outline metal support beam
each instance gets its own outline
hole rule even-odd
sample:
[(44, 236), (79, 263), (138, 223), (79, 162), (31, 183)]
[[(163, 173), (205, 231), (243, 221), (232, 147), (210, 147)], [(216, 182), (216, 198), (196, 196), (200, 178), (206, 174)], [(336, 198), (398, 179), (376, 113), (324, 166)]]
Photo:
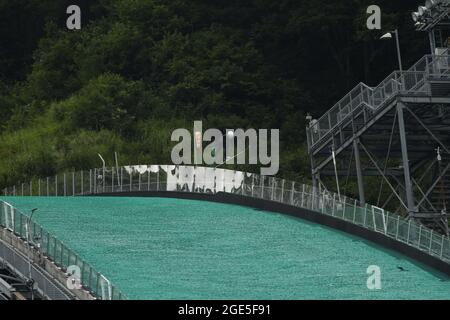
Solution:
[[(351, 146), (352, 146), (353, 140), (360, 137), (380, 119), (384, 116), (389, 112), (394, 109), (397, 104), (397, 100), (395, 100), (382, 110), (377, 112), (375, 116), (365, 123), (365, 125), (357, 130), (350, 139), (343, 143), (340, 147), (335, 150), (336, 156), (338, 156), (342, 151)], [(318, 173), (326, 166), (332, 161), (332, 156), (328, 156), (325, 160), (322, 161), (313, 168), (313, 173)], [(313, 158), (320, 150), (322, 150), (326, 147), (326, 143), (319, 147), (311, 148), (310, 152)], [(356, 118), (359, 115), (355, 115)]]
[(401, 103), (397, 103), (397, 108), (399, 127), (399, 131), (401, 144), (402, 156), (403, 167), (405, 183), (406, 200), (409, 214), (414, 213), (416, 210), (415, 206), (413, 193), (411, 180), (409, 163), (407, 143), (406, 136), (404, 118), (403, 110), (405, 106)]
[(416, 119), (416, 120), (429, 134), (447, 153), (448, 154), (450, 154), (450, 151), (443, 142), (440, 141), (436, 136), (420, 119), (412, 110), (407, 107), (404, 108)]
[(355, 139), (353, 142), (355, 161), (357, 175), (358, 187), (359, 196), (361, 204), (361, 205), (365, 205), (365, 201), (364, 184), (362, 172), (361, 167), (360, 155), (359, 150), (359, 139)]
[[(430, 200), (429, 200), (420, 186), (415, 180), (416, 179), (412, 178), (412, 181), (414, 185), (417, 189), (420, 192), (421, 196), (425, 197), (425, 200), (432, 210), (436, 212), (437, 211), (436, 209)], [(421, 203), (419, 202), (417, 206), (418, 210), (421, 211), (425, 211), (426, 209), (421, 210)]]
[(450, 168), (450, 162), (443, 170), (435, 180), (429, 188), (423, 197), (419, 202), (418, 205), (421, 205), (430, 195), (435, 189), (437, 185), (441, 180), (447, 173)]
[(314, 189), (314, 191), (317, 186), (317, 176), (315, 172), (315, 167), (314, 156), (312, 152), (309, 152), (310, 157), (311, 171), (312, 185)]
[(403, 202), (399, 194), (398, 195), (395, 189), (385, 175), (381, 169), (378, 165), (375, 160), (366, 148), (361, 142), (360, 145), (361, 146), (363, 151), (365, 152), (369, 159), (378, 171), (380, 174), (380, 175), (386, 182), (395, 196), (397, 196), (398, 199), (402, 206), (406, 209), (407, 209), (407, 205)]
[(429, 36), (430, 46), (431, 54), (434, 55), (435, 53), (436, 43), (435, 39), (434, 30), (432, 29), (428, 31)]

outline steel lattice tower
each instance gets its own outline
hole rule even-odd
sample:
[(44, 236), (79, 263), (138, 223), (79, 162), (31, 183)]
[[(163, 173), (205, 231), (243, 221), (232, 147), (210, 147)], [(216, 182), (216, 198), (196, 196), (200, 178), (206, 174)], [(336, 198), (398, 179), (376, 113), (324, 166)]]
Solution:
[(415, 219), (432, 228), (448, 235), (449, 231), (447, 212), (450, 202), (450, 57), (448, 48), (450, 41), (450, 1), (428, 1), (424, 7), (419, 7), (419, 11), (412, 14), (417, 30), (427, 32), (430, 40), (431, 54), (426, 55), (406, 71), (394, 71), (376, 87), (370, 87), (362, 83), (359, 84), (318, 120), (311, 119), (307, 129), (308, 148), (311, 160), (313, 185), (318, 188), (333, 188), (349, 184), (353, 181), (357, 186), (360, 201), (363, 205), (370, 194), (371, 202)]

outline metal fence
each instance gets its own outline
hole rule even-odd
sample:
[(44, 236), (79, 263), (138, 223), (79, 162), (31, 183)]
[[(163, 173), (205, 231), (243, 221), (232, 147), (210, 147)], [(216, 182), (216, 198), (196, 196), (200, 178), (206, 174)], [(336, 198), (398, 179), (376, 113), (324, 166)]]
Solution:
[(0, 242), (0, 260), (11, 266), (14, 271), (25, 277), (31, 276), (34, 281), (38, 285), (38, 289), (41, 294), (48, 299), (53, 300), (70, 300), (72, 297), (67, 294), (65, 290), (58, 286), (51, 280), (51, 276), (42, 272), (39, 268), (29, 264), (29, 259), (21, 254), (20, 254), (12, 247), (1, 241)]
[[(406, 219), (398, 215), (370, 205), (361, 206), (359, 201), (324, 190), (307, 185), (273, 177), (266, 177), (254, 174), (224, 169), (192, 166), (150, 165), (135, 165), (137, 166), (108, 167), (62, 174), (44, 179), (38, 179), (12, 187), (4, 189), (4, 195), (37, 196), (72, 196), (107, 193), (147, 191), (171, 191), (216, 194), (214, 193), (223, 192), (284, 203), (290, 205), (311, 210), (319, 214), (326, 214), (383, 234), (389, 237), (419, 249), (450, 264), (450, 239), (412, 220)], [(84, 278), (89, 288), (94, 288), (98, 294), (100, 290), (98, 282), (99, 274), (91, 271), (90, 265), (84, 273)], [(77, 261), (81, 261), (72, 251), (70, 255), (64, 250), (60, 250), (65, 253), (52, 254), (59, 263), (67, 265), (70, 259)], [(41, 237), (43, 245), (50, 254), (59, 247), (46, 237), (51, 237), (45, 234)], [(21, 230), (22, 222), (17, 222), (16, 230)]]
[[(85, 261), (56, 237), (48, 232), (37, 223), (29, 220), (29, 216), (25, 215), (7, 202), (0, 200), (0, 225), (29, 243), (31, 247), (44, 257), (54, 262), (54, 264), (62, 269), (62, 271), (67, 272), (69, 267), (75, 271), (74, 265), (79, 270), (79, 274), (75, 273), (76, 278), (81, 281), (81, 284), (84, 289), (90, 291), (96, 298), (104, 300), (120, 300), (126, 298), (107, 278), (93, 268), (90, 264)], [(44, 284), (43, 279), (39, 278), (37, 272), (33, 272), (32, 276), (35, 281), (41, 279)], [(62, 283), (63, 286), (67, 286), (67, 283)], [(26, 277), (29, 274), (25, 273)]]

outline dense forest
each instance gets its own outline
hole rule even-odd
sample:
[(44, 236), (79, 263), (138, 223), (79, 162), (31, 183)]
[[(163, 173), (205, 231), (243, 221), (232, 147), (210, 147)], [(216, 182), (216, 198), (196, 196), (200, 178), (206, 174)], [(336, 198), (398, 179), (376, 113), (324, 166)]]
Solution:
[[(280, 176), (298, 180), (309, 180), (309, 162), (305, 142), (305, 117), (308, 112), (317, 118), (360, 81), (375, 85), (397, 67), (394, 41), (378, 41), (381, 33), (399, 28), (405, 68), (427, 52), (426, 35), (414, 31), (410, 13), (423, 1), (385, 0), (376, 1), (382, 9), (382, 30), (371, 31), (366, 28), (367, 8), (373, 2), (364, 0), (169, 0), (110, 0), (88, 1), (44, 0), (0, 0), (0, 188), (36, 176), (44, 177), (63, 170), (81, 169), (101, 166), (97, 153), (103, 154), (109, 165), (113, 165), (113, 155), (117, 150), (121, 164), (156, 163), (170, 163), (171, 132), (179, 127), (191, 128), (193, 120), (203, 120), (205, 128), (280, 128)], [(77, 3), (82, 9), (82, 30), (70, 31), (66, 28), (66, 6)]]

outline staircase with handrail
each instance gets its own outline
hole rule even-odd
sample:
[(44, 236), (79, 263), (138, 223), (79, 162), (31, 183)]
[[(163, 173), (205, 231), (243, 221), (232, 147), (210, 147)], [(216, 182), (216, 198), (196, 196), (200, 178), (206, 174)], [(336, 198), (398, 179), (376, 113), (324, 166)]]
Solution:
[(400, 94), (413, 95), (429, 95), (433, 92), (439, 94), (450, 92), (450, 55), (446, 52), (442, 55), (427, 55), (423, 57), (410, 68), (406, 72), (394, 71), (387, 77), (376, 87), (370, 87), (361, 82), (346, 95), (327, 112), (317, 120), (313, 120), (307, 129), (308, 133), (308, 142), (310, 150), (315, 150), (321, 143), (331, 137), (334, 131), (345, 124), (354, 113), (359, 112), (361, 108), (364, 108), (368, 116), (366, 122), (370, 120), (373, 116), (384, 108), (392, 98)]

